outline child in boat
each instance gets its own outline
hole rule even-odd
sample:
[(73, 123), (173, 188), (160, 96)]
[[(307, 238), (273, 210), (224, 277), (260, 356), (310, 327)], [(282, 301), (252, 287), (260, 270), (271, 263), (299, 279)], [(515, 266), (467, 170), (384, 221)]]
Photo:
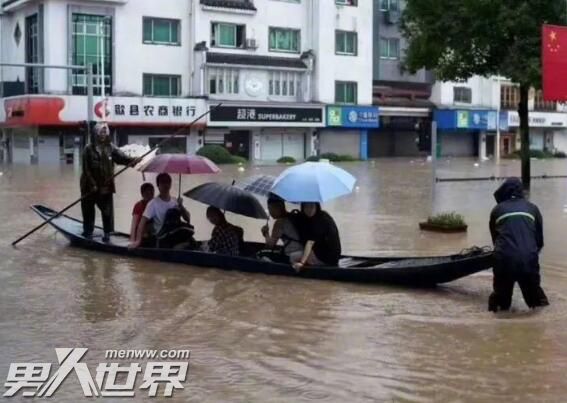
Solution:
[(240, 245), (242, 238), (242, 229), (227, 222), (225, 215), (220, 209), (211, 206), (207, 208), (206, 216), (210, 223), (214, 225), (210, 240), (204, 245), (203, 249), (209, 252), (232, 256), (238, 256), (240, 252)]
[[(159, 240), (167, 236), (167, 234), (163, 234), (162, 231), (169, 210), (178, 210), (180, 216), (184, 219), (187, 224), (190, 224), (190, 215), (183, 205), (181, 197), (177, 200), (170, 196), (172, 181), (171, 176), (166, 173), (161, 173), (156, 177), (156, 182), (159, 192), (158, 196), (151, 200), (147, 205), (139, 223), (135, 241), (130, 244), (130, 248), (135, 248), (141, 245), (148, 222), (151, 222), (151, 234), (158, 239), (158, 246), (160, 248)], [(188, 234), (187, 241), (193, 236)]]
[[(135, 204), (132, 212), (132, 216), (130, 236), (130, 243), (135, 241), (139, 223), (141, 219), (147, 205), (154, 197), (155, 190), (153, 185), (150, 183), (145, 183), (141, 185), (140, 191), (142, 199)], [(143, 237), (146, 240), (150, 234), (147, 230)]]
[(496, 200), (498, 204), (492, 211), (489, 225), (494, 245), (493, 286), (494, 291), (489, 298), (489, 311), (509, 310), (512, 299), (514, 284), (518, 282), (526, 304), (531, 308), (550, 305), (540, 283), (539, 253), (544, 245), (542, 217), (538, 207), (524, 199), (522, 182), (517, 178), (508, 178), (494, 194)]
[(330, 266), (337, 266), (341, 255), (341, 244), (338, 229), (332, 217), (326, 212), (322, 210), (319, 203), (301, 203), (301, 210), (303, 218), (300, 230), (300, 236), (305, 245), (304, 252), (291, 255), (292, 264), (295, 270), (300, 271), (305, 265)]
[(299, 214), (291, 213), (286, 210), (286, 206), (284, 200), (275, 195), (270, 194), (267, 201), (268, 209), (270, 216), (275, 219), (271, 234), (270, 233), (268, 225), (262, 226), (262, 233), (265, 239), (267, 248), (273, 250), (280, 239), (283, 243), (283, 252), (288, 258), (293, 255), (298, 256), (302, 256), (304, 247), (301, 242), (297, 225), (294, 223), (296, 215), (299, 219)]

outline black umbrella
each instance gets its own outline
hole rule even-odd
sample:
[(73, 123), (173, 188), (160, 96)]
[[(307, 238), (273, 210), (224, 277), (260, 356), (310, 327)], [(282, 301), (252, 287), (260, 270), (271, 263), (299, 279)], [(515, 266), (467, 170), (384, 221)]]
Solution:
[(184, 193), (184, 196), (211, 206), (237, 214), (259, 219), (268, 219), (266, 212), (258, 200), (250, 193), (232, 185), (213, 182), (209, 182), (198, 186)]
[(245, 178), (236, 182), (234, 185), (244, 190), (264, 197), (268, 197), (272, 187), (277, 177), (269, 175), (256, 175), (249, 177)]

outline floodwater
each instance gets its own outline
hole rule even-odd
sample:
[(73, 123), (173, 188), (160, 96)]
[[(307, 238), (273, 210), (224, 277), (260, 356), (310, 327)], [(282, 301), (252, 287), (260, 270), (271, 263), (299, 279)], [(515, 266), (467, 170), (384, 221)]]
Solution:
[[(50, 228), (42, 229), (13, 249), (10, 242), (40, 222), (27, 207), (38, 202), (60, 209), (78, 196), (78, 178), (73, 166), (49, 167), (0, 166), (0, 384), (4, 383), (11, 362), (51, 362), (56, 369), (55, 347), (84, 347), (90, 349), (84, 359), (93, 374), (106, 349), (191, 349), (188, 380), (169, 401), (220, 402), (342, 402), (387, 401), (424, 402), (565, 401), (567, 386), (567, 250), (565, 242), (567, 218), (567, 183), (564, 179), (534, 180), (531, 199), (541, 207), (545, 222), (546, 246), (542, 255), (543, 285), (553, 305), (539, 312), (528, 312), (516, 289), (512, 314), (493, 315), (486, 311), (492, 273), (484, 272), (429, 291), (377, 285), (358, 285), (222, 271), (111, 256), (72, 248)], [(432, 193), (429, 164), (422, 160), (399, 159), (343, 165), (359, 179), (356, 193), (324, 206), (334, 215), (341, 231), (344, 250), (354, 254), (431, 255), (457, 252), (469, 246), (490, 244), (487, 222), (496, 181), (438, 183)], [(438, 177), (462, 177), (519, 174), (519, 163), (505, 160), (498, 168), (488, 161), (475, 168), (473, 160), (440, 160)], [(417, 223), (432, 212), (453, 210), (464, 214), (470, 229), (466, 235), (438, 235), (420, 232)], [(116, 181), (119, 191), (115, 199), (117, 229), (128, 231), (131, 208), (142, 180), (139, 173), (127, 172)], [(58, 402), (81, 402), (83, 394), (75, 375), (70, 375), (53, 398)], [(278, 173), (282, 167), (251, 167), (242, 172), (230, 166), (213, 179), (225, 181), (257, 173)], [(204, 220), (204, 206), (186, 199), (200, 238), (206, 238), (212, 229)], [(567, 174), (567, 160), (533, 162), (534, 174)], [(230, 220), (244, 226), (247, 240), (259, 240), (262, 222), (230, 215)], [(184, 191), (212, 177), (183, 177)], [(150, 401), (146, 390), (137, 389), (135, 401)], [(79, 208), (70, 213), (80, 217)]]

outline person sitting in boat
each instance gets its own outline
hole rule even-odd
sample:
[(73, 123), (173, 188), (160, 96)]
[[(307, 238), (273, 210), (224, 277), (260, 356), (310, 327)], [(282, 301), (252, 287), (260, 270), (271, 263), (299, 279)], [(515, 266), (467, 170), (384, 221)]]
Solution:
[(303, 217), (303, 224), (300, 230), (300, 236), (305, 245), (303, 252), (294, 254), (290, 257), (295, 270), (299, 271), (305, 266), (311, 265), (322, 266), (337, 266), (341, 255), (341, 244), (338, 229), (332, 217), (326, 212), (322, 210), (319, 203), (301, 203), (301, 210)]
[[(170, 194), (172, 180), (170, 175), (166, 173), (161, 173), (156, 177), (156, 182), (159, 192), (158, 196), (149, 202), (146, 207), (139, 224), (135, 241), (131, 243), (131, 247), (135, 248), (141, 245), (147, 224), (151, 221), (151, 232), (155, 239), (158, 247), (167, 247), (164, 245), (168, 234), (163, 231), (167, 216), (176, 213), (184, 220), (187, 225), (190, 225), (190, 215), (183, 205), (182, 198), (174, 199)], [(170, 209), (175, 211), (169, 213)], [(170, 227), (168, 232), (171, 232)], [(189, 233), (187, 237), (189, 240)]]
[[(130, 236), (130, 242), (134, 242), (136, 238), (138, 227), (143, 215), (147, 205), (154, 197), (155, 190), (153, 185), (150, 183), (145, 183), (141, 185), (140, 191), (142, 199), (135, 204), (132, 212), (132, 216)], [(148, 240), (151, 235), (148, 227), (146, 230), (142, 239), (142, 245)]]
[(210, 223), (214, 225), (210, 240), (203, 245), (203, 250), (209, 252), (232, 256), (238, 256), (240, 252), (240, 244), (242, 243), (243, 233), (242, 229), (229, 223), (226, 219), (225, 214), (219, 209), (210, 205), (205, 213)]
[(266, 242), (266, 247), (272, 251), (281, 239), (283, 246), (282, 251), (287, 261), (290, 261), (290, 256), (294, 255), (301, 257), (303, 254), (304, 247), (300, 239), (298, 227), (298, 219), (300, 219), (300, 213), (292, 212), (287, 212), (284, 200), (274, 194), (270, 194), (267, 201), (268, 209), (269, 214), (275, 221), (270, 235), (269, 226), (265, 225), (261, 230)]

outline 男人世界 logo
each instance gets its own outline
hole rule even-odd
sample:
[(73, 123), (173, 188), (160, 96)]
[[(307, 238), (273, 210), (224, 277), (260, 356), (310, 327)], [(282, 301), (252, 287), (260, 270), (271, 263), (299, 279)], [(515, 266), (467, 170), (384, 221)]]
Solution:
[[(160, 396), (171, 397), (175, 389), (184, 389), (182, 382), (186, 382), (190, 354), (190, 350), (106, 350), (105, 359), (149, 359), (145, 365), (136, 362), (127, 364), (115, 362), (106, 362), (100, 363), (96, 366), (94, 378), (86, 363), (81, 362), (88, 350), (87, 348), (55, 348), (59, 367), (52, 372), (52, 363), (11, 363), (4, 386), (8, 389), (2, 396), (7, 397), (21, 395), (25, 397), (46, 398), (54, 396), (63, 382), (71, 382), (67, 379), (73, 371), (85, 397), (134, 397), (136, 393), (136, 383), (141, 377), (142, 381), (138, 389), (152, 397)], [(172, 359), (182, 359), (185, 361), (172, 361)], [(151, 361), (156, 359), (165, 361)]]

